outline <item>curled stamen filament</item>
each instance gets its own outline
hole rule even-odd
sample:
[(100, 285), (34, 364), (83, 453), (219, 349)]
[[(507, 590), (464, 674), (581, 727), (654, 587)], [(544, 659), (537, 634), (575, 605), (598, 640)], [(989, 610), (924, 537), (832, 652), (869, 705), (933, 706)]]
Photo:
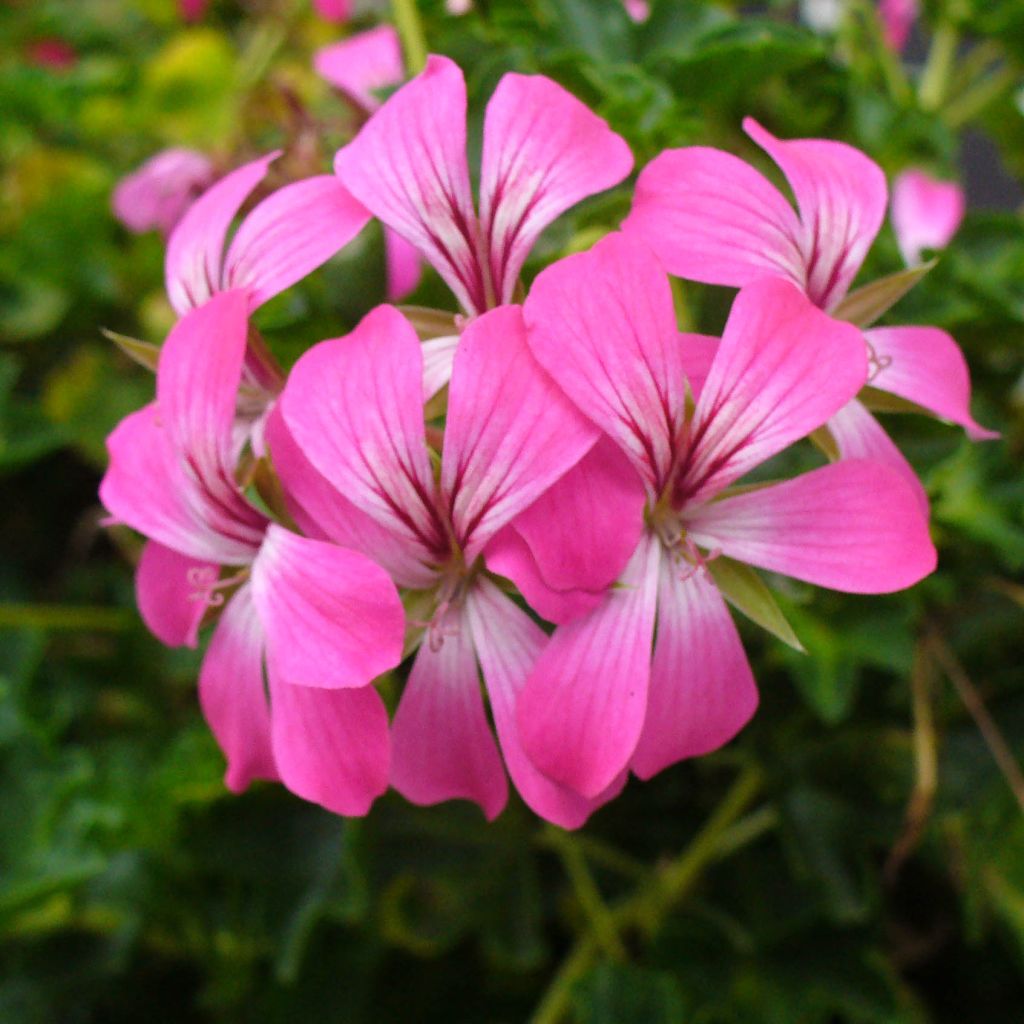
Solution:
[(223, 579), (218, 579), (218, 569), (208, 566), (190, 568), (185, 576), (192, 590), (189, 596), (189, 600), (202, 602), (210, 607), (218, 607), (224, 604), (225, 598), (224, 592), (244, 581), (249, 571), (244, 569)]
[(709, 564), (723, 554), (720, 548), (714, 548), (705, 555), (701, 553), (691, 538), (687, 537), (680, 541), (683, 551), (683, 556), (691, 565), (679, 576), (680, 582), (685, 582), (697, 573), (703, 571), (706, 575), (710, 576)]
[(873, 382), (881, 372), (891, 365), (892, 361), (892, 357), (888, 355), (879, 356), (869, 340), (865, 337), (864, 341), (867, 348), (869, 372), (867, 382), (869, 384)]

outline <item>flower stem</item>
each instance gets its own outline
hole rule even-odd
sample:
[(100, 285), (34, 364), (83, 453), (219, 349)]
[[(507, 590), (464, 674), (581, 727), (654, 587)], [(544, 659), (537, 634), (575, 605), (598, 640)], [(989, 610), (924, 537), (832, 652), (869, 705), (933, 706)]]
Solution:
[(549, 845), (557, 851), (571, 883), (577, 900), (590, 925), (590, 929), (595, 941), (606, 954), (613, 959), (622, 961), (627, 959), (627, 954), (611, 914), (602, 897), (580, 847), (572, 834), (550, 825), (546, 830), (549, 840)]
[[(729, 853), (739, 847), (729, 830), (755, 797), (762, 783), (762, 773), (756, 765), (750, 765), (739, 776), (709, 819), (681, 855), (658, 870), (627, 899), (611, 910), (609, 915), (617, 935), (627, 928), (638, 927), (648, 934), (654, 934), (667, 914), (687, 896), (705, 868), (720, 855), (724, 838), (730, 836)], [(560, 1024), (568, 1011), (576, 982), (585, 975), (600, 953), (601, 946), (591, 931), (579, 939), (559, 968), (529, 1024)], [(747, 830), (752, 840), (763, 833), (763, 828)]]
[(427, 47), (416, 0), (393, 0), (392, 7), (396, 27), (402, 42), (408, 72), (413, 75), (418, 74), (425, 66), (427, 54)]
[(945, 111), (947, 124), (952, 128), (960, 128), (983, 112), (989, 104), (1000, 98), (1007, 91), (1022, 81), (1021, 69), (1007, 64), (999, 68), (980, 80), (947, 106)]
[(921, 107), (927, 111), (939, 110), (946, 97), (953, 72), (959, 43), (959, 32), (948, 22), (941, 22), (937, 28), (931, 44), (925, 66), (918, 85), (918, 97)]

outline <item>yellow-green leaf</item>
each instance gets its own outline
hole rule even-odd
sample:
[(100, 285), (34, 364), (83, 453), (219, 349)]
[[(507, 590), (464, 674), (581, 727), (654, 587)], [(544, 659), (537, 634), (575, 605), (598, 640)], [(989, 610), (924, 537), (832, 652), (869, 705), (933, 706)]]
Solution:
[(160, 351), (159, 346), (101, 327), (101, 333), (131, 359), (148, 370), (155, 372), (157, 368)]

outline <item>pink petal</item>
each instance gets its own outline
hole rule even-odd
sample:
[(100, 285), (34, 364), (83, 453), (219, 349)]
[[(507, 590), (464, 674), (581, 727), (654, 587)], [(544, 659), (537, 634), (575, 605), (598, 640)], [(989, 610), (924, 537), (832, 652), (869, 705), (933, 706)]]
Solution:
[(524, 307), (530, 347), (539, 362), (580, 409), (617, 442), (634, 463), (646, 482), (657, 492), (668, 475), (685, 410), (684, 364), (668, 280), (653, 253), (641, 241), (619, 233), (607, 236), (587, 252), (567, 257), (545, 270), (536, 279)]
[(491, 277), (498, 302), (511, 302), (521, 266), (541, 231), (562, 213), (586, 197), (615, 186), (630, 173), (634, 161), (628, 146), (605, 122), (563, 88), (544, 76), (504, 75), (486, 108), (481, 185), (481, 223), (488, 253)]
[(101, 502), (117, 521), (123, 522), (161, 544), (201, 561), (219, 564), (247, 564), (254, 556), (263, 536), (263, 521), (245, 522), (226, 512), (186, 472), (153, 403), (123, 419), (106, 440), (111, 461), (98, 489)]
[(708, 504), (687, 518), (691, 538), (702, 546), (719, 549), (730, 557), (815, 584), (852, 593), (887, 593), (909, 587), (934, 570), (937, 557), (916, 492), (897, 471), (880, 463), (858, 460), (845, 460), (817, 469), (789, 481)]
[(136, 595), (141, 617), (154, 636), (169, 647), (185, 646), (196, 648), (198, 630), (207, 607), (205, 602), (197, 599), (196, 578), (216, 579), (220, 568), (215, 564), (188, 557), (155, 541), (148, 541), (144, 546), (136, 572)]
[(966, 362), (954, 339), (947, 333), (936, 327), (907, 327), (875, 328), (864, 333), (875, 354), (880, 368), (870, 382), (873, 386), (900, 396), (925, 408), (942, 418), (963, 426), (972, 440), (990, 440), (1000, 437), (998, 433), (980, 426), (970, 415), (970, 379)]
[(278, 774), (270, 738), (270, 714), (265, 695), (263, 673), (263, 636), (261, 626), (252, 603), (250, 588), (244, 585), (228, 602), (215, 630), (201, 668), (199, 680), (199, 698), (203, 713), (227, 760), (225, 785), (234, 792), (242, 792), (253, 779), (277, 780)]
[(241, 224), (229, 248), (224, 267), (224, 287), (245, 288), (249, 296), (249, 310), (254, 310), (319, 267), (355, 238), (370, 219), (370, 213), (356, 201), (333, 175), (321, 175), (286, 185), (256, 206)]
[(739, 287), (766, 275), (785, 277), (803, 288), (807, 279), (801, 247), (801, 225), (789, 202), (768, 180), (741, 159), (721, 150), (705, 147), (690, 147), (662, 152), (639, 173), (631, 212), (622, 225), (624, 232), (640, 236), (657, 254), (671, 274), (692, 280)]
[(363, 555), (330, 543), (301, 537), (272, 524), (252, 569), (253, 600), (263, 624), (269, 660), (283, 682), (309, 687), (344, 688), (363, 686), (401, 661), (405, 621), (404, 611), (395, 586), (386, 572)]
[(641, 480), (619, 447), (606, 436), (602, 436), (588, 454), (513, 520), (513, 526), (528, 545), (544, 580), (549, 586), (562, 591), (580, 589), (600, 593), (618, 579), (636, 548), (643, 530), (645, 495)]
[(446, 619), (444, 641), (436, 652), (425, 642), (417, 654), (392, 724), (392, 753), (391, 780), (393, 787), (414, 804), (429, 805), (452, 799), (467, 799), (479, 804), (488, 820), (493, 820), (504, 807), (507, 797), (507, 784), (501, 760), (485, 714), (473, 644), (464, 611), (451, 610)]
[(519, 306), (498, 308), (474, 320), (461, 337), (455, 357), (449, 395), (442, 461), (441, 486), (451, 509), (452, 522), (469, 564), (492, 536), (583, 457), (599, 436), (595, 428), (569, 401), (531, 355)]
[(483, 579), (473, 590), (467, 603), (467, 619), (484, 675), (495, 725), (505, 762), (514, 784), (528, 806), (545, 819), (565, 828), (579, 828), (600, 804), (615, 796), (625, 782), (625, 775), (617, 780), (617, 787), (601, 795), (601, 799), (589, 800), (543, 776), (526, 756), (520, 743), (515, 714), (516, 700), (546, 641), (546, 637), (537, 625), (494, 585)]
[(874, 416), (855, 398), (830, 418), (827, 425), (843, 459), (867, 459), (885, 464), (898, 472), (916, 495), (920, 509), (926, 517), (930, 514), (929, 500), (917, 473)]
[(469, 313), (482, 312), (489, 304), (487, 290), (477, 256), (477, 226), (466, 159), (466, 89), (461, 70), (449, 59), (431, 55), (423, 72), (388, 99), (351, 143), (337, 153), (334, 170), (351, 193), (379, 219), (414, 245), (439, 272)]
[(965, 213), (965, 199), (963, 190), (957, 183), (941, 181), (918, 169), (910, 169), (899, 175), (894, 182), (892, 201), (892, 222), (901, 254), (908, 266), (919, 264), (923, 249), (937, 250), (944, 248), (954, 236), (959, 227)]
[(681, 495), (696, 498), (714, 493), (795, 441), (809, 434), (851, 399), (867, 379), (867, 358), (862, 336), (854, 326), (833, 320), (812, 305), (796, 287), (783, 280), (768, 278), (744, 287), (735, 300), (719, 347), (696, 407), (691, 430), (691, 453), (679, 487)]
[(319, 16), (325, 20), (333, 22), (343, 22), (349, 20), (353, 15), (353, 0), (313, 0), (313, 6)]
[(402, 540), (416, 558), (428, 564), (447, 544), (438, 531), (434, 510), (434, 482), (427, 451), (423, 413), (423, 362), (419, 340), (411, 325), (393, 307), (381, 306), (367, 315), (350, 335), (317, 345), (303, 355), (292, 370), (280, 403), (287, 428), (311, 464), (348, 500)]
[(178, 0), (178, 7), (182, 18), (187, 21), (198, 21), (204, 14), (210, 0)]
[(885, 40), (888, 46), (895, 51), (902, 51), (907, 42), (912, 26), (918, 15), (918, 0), (880, 0), (878, 9), (883, 25)]
[(623, 4), (630, 18), (636, 22), (643, 22), (647, 20), (650, 15), (650, 5), (649, 0), (623, 0)]
[(397, 302), (403, 299), (417, 287), (422, 275), (422, 261), (417, 248), (408, 242), (400, 235), (389, 228), (384, 228), (385, 255), (387, 278), (387, 297), (389, 302)]
[(374, 687), (332, 690), (295, 685), (282, 681), (273, 660), (268, 658), (268, 674), (271, 700), (273, 749), (281, 780), (290, 791), (335, 813), (347, 816), (365, 815), (375, 799), (386, 791), (389, 765), (388, 711)]
[(240, 291), (228, 291), (215, 296), (202, 306), (184, 315), (173, 327), (160, 351), (156, 384), (158, 413), (174, 445), (197, 478), (212, 492), (225, 488), (236, 491), (232, 477), (235, 466), (236, 439), (235, 432), (239, 390), (247, 348), (248, 324), (246, 294)]
[(374, 91), (399, 83), (405, 76), (399, 37), (394, 28), (388, 25), (382, 25), (319, 49), (314, 56), (314, 68), (319, 75), (344, 93), (358, 106), (366, 111), (374, 111), (381, 105)]
[(585, 796), (596, 797), (614, 781), (629, 762), (641, 733), (646, 709), (660, 557), (658, 543), (649, 536), (642, 539), (618, 586), (609, 591), (601, 605), (589, 615), (557, 628), (535, 665), (518, 700), (517, 718), (522, 746), (535, 766), (547, 776)]
[(663, 553), (659, 588), (657, 631), (645, 725), (630, 766), (640, 778), (647, 779), (682, 759), (706, 754), (730, 741), (751, 718), (759, 702), (755, 682), (733, 620), (717, 588), (704, 570), (693, 568)]
[(401, 538), (351, 503), (313, 467), (295, 442), (284, 423), (278, 406), (267, 423), (267, 439), (274, 467), (283, 489), (286, 507), (303, 534), (314, 539), (328, 539), (339, 545), (362, 553), (381, 566), (401, 586), (423, 589), (431, 587), (436, 581), (436, 572), (427, 570)]
[(199, 193), (211, 185), (215, 177), (214, 165), (204, 153), (186, 148), (171, 148), (159, 152), (118, 183), (111, 198), (114, 215), (130, 230), (137, 233), (153, 230), (158, 230), (166, 234), (172, 230)]
[(806, 288), (811, 300), (826, 310), (836, 305), (846, 293), (878, 232), (885, 215), (887, 203), (887, 186), (884, 174), (877, 164), (860, 151), (846, 144), (827, 140), (807, 139), (784, 141), (777, 139), (750, 117), (742, 123), (747, 134), (768, 153), (784, 173), (796, 198), (802, 225), (801, 243), (806, 269)]
[(483, 551), (488, 571), (510, 579), (530, 606), (547, 621), (560, 624), (571, 621), (597, 608), (604, 598), (604, 590), (593, 592), (579, 589), (557, 590), (544, 581), (530, 547), (513, 525), (509, 525), (498, 532)]
[(200, 305), (221, 289), (223, 256), (226, 234), (241, 206), (266, 174), (270, 164), (281, 152), (277, 151), (240, 167), (220, 180), (192, 204), (169, 238), (165, 261), (165, 275), (168, 297), (173, 308), (180, 315)]
[(431, 338), (422, 343), (422, 350), (424, 370), (424, 402), (428, 401), (449, 384), (456, 350), (459, 342), (459, 335)]

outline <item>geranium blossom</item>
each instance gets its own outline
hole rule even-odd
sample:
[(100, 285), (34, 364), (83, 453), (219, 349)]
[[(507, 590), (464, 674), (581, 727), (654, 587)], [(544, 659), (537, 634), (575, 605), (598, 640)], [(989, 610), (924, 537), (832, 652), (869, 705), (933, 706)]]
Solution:
[(284, 431), (271, 426), (270, 449), (299, 521), (308, 513), (337, 542), (356, 547), (386, 567), (398, 584), (418, 593), (409, 599), (422, 630), (421, 642), (393, 722), (391, 782), (412, 802), (427, 804), (458, 797), (475, 800), (492, 819), (506, 803), (507, 782), (481, 699), (479, 675), (482, 671), (504, 760), (521, 795), (540, 815), (566, 826), (577, 826), (615, 787), (588, 800), (543, 777), (522, 754), (514, 718), (515, 699), (544, 642), (544, 633), (483, 571), (491, 539), (588, 452), (599, 433), (558, 390), (529, 354), (519, 307), (500, 307), (468, 325), (455, 357), (437, 480), (432, 469), (423, 414), (423, 358), (416, 332), (398, 311), (384, 305), (369, 314), (349, 336), (317, 345), (296, 363), (279, 404)]
[(910, 32), (919, 14), (919, 0), (879, 0), (878, 11), (882, 23), (885, 42), (892, 50), (899, 52), (903, 50), (909, 38)]
[[(622, 229), (637, 234), (651, 246), (672, 274), (698, 281), (739, 287), (764, 276), (780, 277), (795, 283), (822, 309), (833, 312), (843, 300), (881, 225), (887, 205), (887, 186), (881, 169), (863, 153), (841, 142), (814, 139), (780, 141), (748, 117), (743, 128), (781, 168), (796, 199), (798, 210), (760, 173), (730, 153), (707, 147), (690, 147), (661, 153), (640, 173), (632, 210)], [(871, 386), (890, 392), (963, 427), (974, 440), (996, 436), (975, 422), (969, 411), (970, 385), (967, 367), (958, 346), (948, 334), (935, 328), (897, 327), (864, 331), (872, 362)], [(843, 457), (870, 457), (888, 462), (917, 487), (923, 506), (928, 503), (912, 469), (866, 406), (855, 400), (827, 424)]]
[(898, 175), (893, 184), (892, 209), (892, 222), (901, 254), (908, 266), (919, 264), (924, 249), (936, 250), (944, 248), (954, 236), (964, 216), (965, 200), (962, 188), (955, 182), (936, 179), (921, 169), (911, 168)]
[(619, 183), (630, 171), (633, 160), (627, 145), (606, 123), (558, 85), (546, 77), (505, 74), (489, 101), (485, 115), (479, 213), (474, 204), (466, 155), (466, 89), (462, 71), (449, 59), (431, 55), (423, 72), (388, 99), (351, 143), (338, 152), (334, 169), (351, 193), (377, 217), (417, 247), (450, 286), (466, 313), (476, 314), (512, 300), (521, 266), (541, 231), (559, 215), (584, 198)]
[(636, 548), (619, 582), (590, 613), (559, 627), (541, 654), (520, 696), (517, 713), (524, 749), (544, 774), (588, 797), (600, 793), (628, 767), (644, 779), (682, 758), (706, 752), (729, 740), (753, 713), (757, 700), (754, 680), (725, 603), (704, 567), (720, 554), (823, 586), (858, 593), (882, 593), (910, 586), (933, 569), (936, 555), (914, 493), (898, 473), (881, 464), (856, 459), (826, 466), (785, 482), (729, 493), (729, 485), (827, 420), (854, 396), (867, 378), (866, 352), (857, 329), (824, 316), (791, 282), (764, 278), (739, 292), (718, 348), (677, 330), (669, 285), (654, 254), (635, 238), (613, 234), (588, 253), (570, 257), (545, 270), (535, 282), (525, 306), (531, 351), (569, 397), (618, 445), (642, 483), (643, 527), (635, 516), (616, 525), (619, 533), (631, 533)]
[(200, 621), (210, 607), (225, 603), (200, 672), (199, 693), (203, 711), (227, 758), (226, 785), (237, 792), (255, 778), (278, 779), (294, 792), (342, 814), (363, 814), (386, 786), (388, 770), (387, 714), (379, 695), (368, 683), (401, 659), (403, 613), (398, 594), (386, 573), (364, 555), (318, 540), (303, 538), (276, 524), (247, 500), (235, 476), (249, 456), (240, 450), (235, 411), (247, 344), (249, 296), (238, 290), (221, 293), (179, 320), (160, 351), (156, 402), (127, 417), (108, 438), (111, 463), (100, 487), (101, 500), (114, 517), (149, 537), (137, 573), (138, 604), (151, 631), (167, 645), (195, 644)]
[[(400, 40), (393, 26), (382, 25), (321, 48), (314, 56), (314, 67), (318, 74), (337, 88), (363, 113), (370, 114), (381, 106), (374, 91), (401, 83), (405, 76)], [(421, 276), (421, 261), (417, 249), (392, 229), (385, 227), (384, 236), (388, 286), (387, 295), (389, 301), (399, 301), (415, 288)]]
[(168, 235), (198, 196), (213, 183), (216, 173), (212, 161), (200, 151), (183, 148), (170, 148), (156, 154), (119, 182), (112, 195), (112, 207), (115, 215), (129, 230), (138, 233), (155, 229)]

